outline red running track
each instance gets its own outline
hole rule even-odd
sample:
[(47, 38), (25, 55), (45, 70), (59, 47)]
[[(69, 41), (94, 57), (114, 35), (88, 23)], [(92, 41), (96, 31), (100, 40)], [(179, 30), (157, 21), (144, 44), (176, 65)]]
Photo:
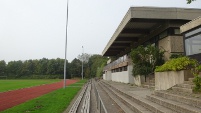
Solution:
[[(32, 99), (40, 96), (46, 94), (55, 90), (63, 87), (63, 81), (55, 83), (43, 85), (27, 88), (16, 90), (0, 93), (0, 111), (2, 111), (17, 105), (25, 102), (29, 100), (33, 100)], [(72, 84), (78, 81), (76, 80), (67, 80), (67, 85)]]

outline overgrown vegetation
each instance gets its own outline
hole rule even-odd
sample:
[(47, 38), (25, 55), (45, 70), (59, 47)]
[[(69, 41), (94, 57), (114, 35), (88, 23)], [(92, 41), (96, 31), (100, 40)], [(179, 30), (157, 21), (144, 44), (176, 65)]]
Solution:
[(194, 59), (189, 59), (191, 58), (184, 56), (186, 57), (183, 57), (172, 59), (166, 62), (161, 66), (157, 66), (155, 70), (155, 72), (171, 71), (176, 71), (185, 70), (189, 70), (193, 68), (195, 68), (195, 67), (198, 62), (198, 61)]
[(171, 54), (170, 59), (183, 57), (185, 56), (182, 54)]
[(145, 80), (146, 82), (146, 77), (149, 74), (153, 73), (156, 66), (162, 65), (164, 63), (163, 56), (164, 55), (164, 51), (161, 51), (159, 48), (149, 45), (145, 47), (141, 46), (136, 47), (138, 48), (132, 49), (131, 53), (130, 53), (133, 64), (133, 76), (140, 75), (141, 75), (145, 76)]
[(192, 68), (192, 72), (194, 76), (194, 77), (193, 81), (195, 85), (194, 90), (194, 91), (198, 92), (199, 91), (200, 93), (201, 89), (201, 76), (200, 78), (199, 74), (201, 71), (201, 65), (196, 66), (193, 70)]
[[(82, 87), (67, 87), (68, 88), (64, 89), (63, 88), (52, 92), (42, 96), (29, 101), (14, 107), (1, 112), (2, 113), (24, 113), (28, 112), (35, 113), (62, 113), (67, 107), (70, 103), (71, 101), (77, 93), (81, 88)], [(85, 80), (81, 81), (77, 83), (82, 83), (87, 81)]]

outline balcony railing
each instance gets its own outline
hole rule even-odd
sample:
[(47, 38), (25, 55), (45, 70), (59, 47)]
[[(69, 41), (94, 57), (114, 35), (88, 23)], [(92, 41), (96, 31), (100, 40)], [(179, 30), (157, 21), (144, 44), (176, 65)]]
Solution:
[(112, 62), (106, 65), (103, 70), (106, 71), (104, 70), (109, 70), (121, 67), (126, 66), (130, 63), (131, 63), (131, 59), (126, 55), (123, 56)]

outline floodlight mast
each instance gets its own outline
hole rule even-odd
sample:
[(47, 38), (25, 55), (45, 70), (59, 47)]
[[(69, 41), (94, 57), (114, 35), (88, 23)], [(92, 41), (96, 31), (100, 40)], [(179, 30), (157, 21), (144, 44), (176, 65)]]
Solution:
[(82, 45), (82, 81), (83, 79), (83, 68), (84, 56), (84, 47)]
[(66, 11), (67, 9), (66, 22), (66, 33), (65, 46), (65, 55), (64, 68), (64, 81), (63, 88), (66, 88), (66, 74), (67, 60), (67, 35), (68, 31), (67, 33), (68, 29), (67, 30), (68, 26), (68, 8), (69, 0), (67, 0), (67, 6)]

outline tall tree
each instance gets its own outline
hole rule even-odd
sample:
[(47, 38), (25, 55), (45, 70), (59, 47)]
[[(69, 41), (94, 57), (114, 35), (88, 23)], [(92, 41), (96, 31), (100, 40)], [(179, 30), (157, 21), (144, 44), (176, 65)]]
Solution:
[(94, 54), (96, 55), (92, 55), (90, 58), (88, 64), (89, 62), (89, 66), (91, 71), (90, 72), (90, 76), (92, 77), (99, 76), (101, 75), (97, 75), (97, 71), (99, 70), (98, 74), (99, 72), (100, 74), (100, 70), (103, 71), (101, 68), (104, 67), (108, 59), (109, 58), (104, 57), (100, 55)]
[(3, 60), (1, 60), (0, 63), (0, 76), (5, 76), (6, 72), (6, 62)]
[(79, 60), (84, 62), (85, 64), (88, 63), (89, 59), (91, 56), (90, 54), (84, 53), (82, 55), (78, 55), (78, 57), (77, 57)]
[(79, 59), (76, 58), (71, 62), (70, 67), (70, 73), (71, 77), (81, 77), (81, 73), (82, 63)]

